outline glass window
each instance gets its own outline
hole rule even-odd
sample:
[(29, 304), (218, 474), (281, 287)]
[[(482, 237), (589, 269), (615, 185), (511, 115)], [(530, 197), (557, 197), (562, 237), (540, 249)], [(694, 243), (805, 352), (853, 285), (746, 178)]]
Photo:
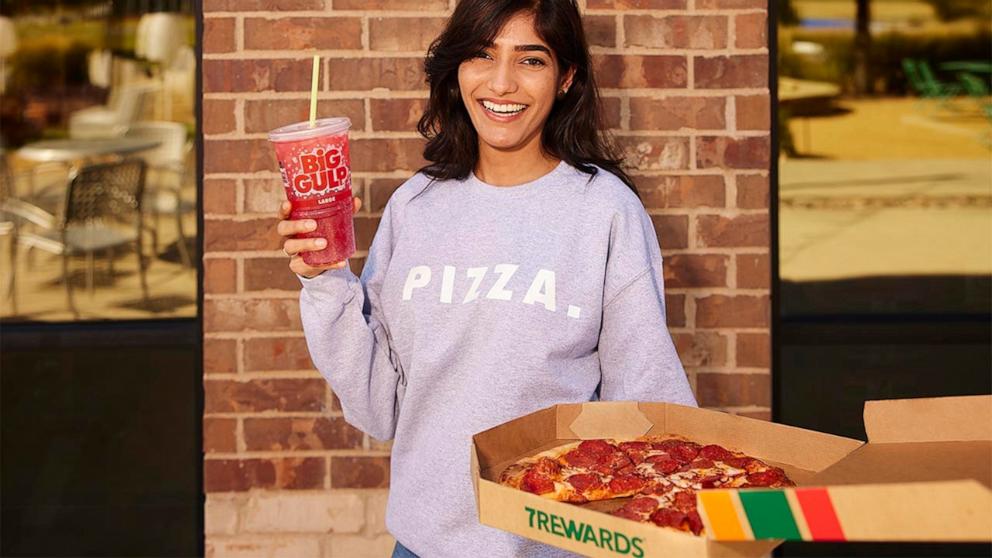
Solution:
[(193, 5), (192, 1), (69, 1), (3, 0), (0, 22), (0, 139), (0, 270), (0, 320), (55, 321), (181, 317), (196, 316), (197, 236), (195, 118), (197, 62)]

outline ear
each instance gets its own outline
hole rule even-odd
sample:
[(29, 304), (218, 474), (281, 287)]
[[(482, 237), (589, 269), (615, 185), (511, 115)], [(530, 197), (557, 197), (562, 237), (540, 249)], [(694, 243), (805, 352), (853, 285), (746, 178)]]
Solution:
[(572, 83), (575, 73), (575, 66), (570, 66), (563, 76), (559, 91), (565, 90), (566, 91), (571, 87)]

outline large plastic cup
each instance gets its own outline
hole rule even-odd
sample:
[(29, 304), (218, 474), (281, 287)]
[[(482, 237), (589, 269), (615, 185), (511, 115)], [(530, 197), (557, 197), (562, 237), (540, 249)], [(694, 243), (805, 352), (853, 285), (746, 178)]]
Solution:
[(347, 117), (318, 119), (314, 128), (307, 121), (279, 128), (268, 134), (277, 156), (287, 198), (292, 204), (291, 219), (314, 219), (318, 225), (315, 231), (299, 234), (295, 238), (325, 238), (328, 244), (324, 250), (302, 252), (303, 261), (312, 267), (339, 262), (351, 257), (356, 252), (353, 218), (353, 209), (348, 132), (352, 123)]

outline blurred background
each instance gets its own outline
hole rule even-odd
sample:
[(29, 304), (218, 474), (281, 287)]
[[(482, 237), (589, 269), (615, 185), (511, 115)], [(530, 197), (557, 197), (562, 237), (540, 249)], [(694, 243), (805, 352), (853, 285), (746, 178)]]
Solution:
[[(989, 92), (992, 75), (992, 4), (987, 0), (777, 0), (778, 128), (778, 301), (774, 337), (779, 362), (774, 371), (773, 416), (779, 422), (865, 440), (861, 414), (864, 400), (990, 393), (992, 386), (992, 303), (992, 99)], [(779, 556), (988, 556), (989, 545), (873, 545), (785, 544)]]
[(196, 3), (189, 0), (0, 0), (0, 380), (2, 556), (202, 556), (202, 508), (199, 394), (202, 390), (197, 293), (197, 60)]
[(94, 1), (90, 0), (3, 0), (0, 24), (0, 143), (2, 162), (0, 204), (0, 258), (6, 271), (2, 280), (0, 320), (53, 321), (191, 316), (196, 314), (195, 238), (197, 234), (194, 150), (196, 81), (195, 27), (191, 0)]

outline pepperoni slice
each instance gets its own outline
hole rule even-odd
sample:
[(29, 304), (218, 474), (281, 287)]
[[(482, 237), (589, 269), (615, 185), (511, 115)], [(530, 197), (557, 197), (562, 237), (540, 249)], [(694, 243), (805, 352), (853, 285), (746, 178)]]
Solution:
[(598, 462), (597, 456), (589, 453), (582, 452), (577, 449), (568, 452), (561, 458), (564, 462), (573, 467), (582, 468), (590, 468), (597, 464)]
[(720, 460), (731, 466), (738, 469), (747, 470), (749, 465), (757, 460), (749, 457), (729, 457), (731, 458), (722, 459)]
[(620, 470), (632, 464), (630, 459), (624, 452), (616, 451), (611, 454), (600, 458), (598, 463), (592, 468), (596, 471), (604, 475), (611, 475)]
[(698, 458), (691, 462), (691, 467), (697, 469), (707, 469), (712, 468), (716, 465), (711, 459), (703, 458)]
[(658, 501), (652, 498), (644, 497), (636, 497), (624, 506), (639, 513), (648, 514), (653, 512), (657, 509), (659, 504)]
[(652, 468), (659, 473), (664, 474), (668, 474), (676, 471), (679, 467), (679, 463), (667, 456), (661, 458), (656, 460), (651, 460), (654, 458), (648, 458), (648, 462), (652, 463)]
[(651, 444), (652, 448), (661, 450), (665, 451), (669, 451), (673, 448), (680, 446), (686, 443), (685, 441), (674, 439), (669, 439), (659, 442), (655, 442)]
[(529, 470), (524, 476), (521, 483), (521, 488), (525, 491), (540, 495), (554, 491), (555, 487), (554, 481), (550, 478), (542, 475), (533, 470)]
[(636, 474), (636, 468), (633, 463), (623, 467), (617, 470), (616, 473), (618, 475), (632, 475)]
[(681, 528), (682, 523), (686, 521), (686, 515), (679, 511), (668, 508), (660, 508), (650, 515), (650, 521), (659, 526)]
[(646, 452), (650, 450), (650, 445), (648, 442), (638, 441), (628, 441), (626, 442), (622, 442), (618, 444), (618, 448), (622, 451), (626, 452), (635, 451), (642, 452)]
[(745, 476), (749, 486), (762, 487), (769, 487), (783, 479), (782, 471), (779, 469), (773, 468), (766, 471), (751, 473)]
[(704, 527), (700, 516), (697, 511), (694, 510), (686, 513), (686, 517), (688, 525), (689, 530), (695, 535), (700, 535), (702, 532)]
[(581, 442), (577, 449), (578, 451), (598, 456), (607, 456), (615, 452), (617, 448), (605, 440), (597, 439), (585, 440)]
[(702, 489), (708, 489), (715, 488), (721, 484), (722, 480), (722, 476), (718, 475), (713, 475), (702, 478), (699, 482)]
[(591, 473), (582, 473), (569, 476), (565, 481), (577, 490), (581, 492), (591, 489), (601, 488), (603, 485), (602, 479), (598, 475)]
[(673, 504), (675, 508), (683, 512), (688, 512), (696, 509), (696, 496), (694, 491), (687, 490), (677, 493), (675, 496)]
[(553, 459), (546, 457), (542, 457), (534, 464), (533, 469), (540, 474), (550, 477), (557, 477), (560, 473), (560, 465)]
[(700, 450), (699, 455), (704, 458), (712, 460), (716, 460), (725, 461), (730, 458), (734, 457), (732, 453), (721, 446), (713, 444), (704, 446)]
[(673, 459), (674, 459), (680, 463), (688, 463), (694, 460), (699, 453), (697, 447), (688, 444), (684, 444), (671, 448), (669, 452)]
[(642, 515), (635, 511), (630, 509), (626, 506), (613, 510), (610, 514), (615, 516), (640, 522), (642, 519)]
[(646, 482), (643, 478), (633, 475), (620, 475), (613, 478), (610, 482), (609, 487), (611, 491), (618, 494), (638, 491), (645, 487)]

